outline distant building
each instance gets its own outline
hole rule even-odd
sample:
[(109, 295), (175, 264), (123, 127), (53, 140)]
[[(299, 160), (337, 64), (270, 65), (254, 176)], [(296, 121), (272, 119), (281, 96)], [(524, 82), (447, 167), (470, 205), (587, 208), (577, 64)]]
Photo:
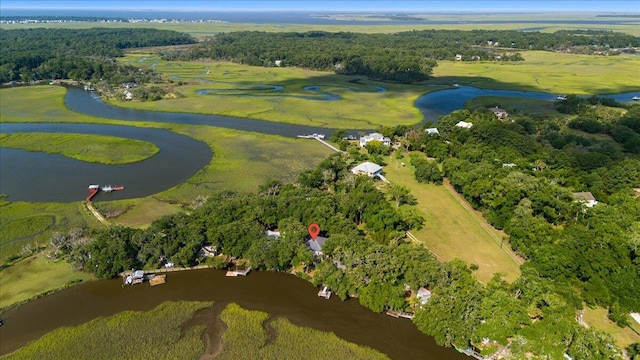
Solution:
[(268, 230), (267, 229), (266, 234), (268, 238), (276, 239), (280, 237), (281, 235), (281, 234), (278, 228), (274, 230)]
[(502, 119), (507, 117), (508, 116), (508, 112), (505, 110), (496, 106), (497, 107), (490, 108), (490, 109), (498, 119)]
[(461, 121), (454, 125), (457, 127), (469, 129), (473, 126), (473, 124), (469, 122)]
[(456, 54), (455, 56), (455, 60), (457, 61), (461, 61), (462, 59), (462, 55), (460, 54)]
[(435, 134), (439, 135), (439, 132), (437, 128), (428, 128), (424, 130), (429, 134)]
[(503, 162), (502, 167), (507, 167), (511, 168), (516, 166), (516, 164), (514, 163), (504, 163)]
[(364, 174), (370, 176), (368, 177), (373, 177), (381, 175), (382, 171), (382, 167), (380, 165), (370, 162), (365, 162), (358, 165), (351, 170), (354, 174), (358, 175), (359, 174)]
[(275, 65), (277, 66), (281, 66), (282, 64), (282, 60), (275, 60)]
[(577, 192), (572, 194), (575, 201), (582, 203), (587, 207), (589, 207), (589, 208), (594, 206), (598, 203), (594, 196), (589, 192)]
[(130, 91), (126, 90), (123, 93), (123, 99), (127, 100), (131, 100), (133, 99), (133, 95)]
[(371, 133), (371, 134), (360, 137), (360, 145), (361, 147), (365, 147), (368, 142), (373, 141), (377, 141), (381, 142), (384, 146), (390, 146), (391, 144), (391, 139), (387, 137), (384, 137), (382, 134), (378, 133)]

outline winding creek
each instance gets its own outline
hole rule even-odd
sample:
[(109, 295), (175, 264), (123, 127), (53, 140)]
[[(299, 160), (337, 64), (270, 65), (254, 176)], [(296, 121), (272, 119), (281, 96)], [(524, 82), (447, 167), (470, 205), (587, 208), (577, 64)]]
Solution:
[[(265, 311), (274, 316), (285, 316), (295, 324), (333, 332), (343, 339), (377, 349), (395, 359), (467, 359), (454, 350), (437, 346), (432, 338), (419, 332), (411, 321), (374, 313), (359, 305), (356, 300), (343, 301), (333, 298), (327, 301), (316, 296), (317, 290), (310, 283), (291, 275), (272, 272), (255, 272), (244, 278), (227, 278), (222, 271), (198, 270), (171, 273), (165, 285), (153, 287), (145, 285), (122, 288), (121, 280), (104, 280), (87, 283), (32, 301), (2, 314), (5, 326), (0, 327), (0, 355), (7, 354), (58, 327), (77, 325), (99, 317), (112, 315), (125, 310), (149, 310), (164, 301), (189, 300), (214, 300), (218, 307), (233, 301), (248, 309)], [(162, 191), (185, 181), (208, 163), (212, 156), (210, 148), (202, 142), (164, 130), (123, 126), (76, 124), (15, 124), (3, 123), (0, 131), (5, 133), (20, 132), (58, 132), (99, 134), (138, 139), (156, 144), (162, 150), (156, 155), (140, 163), (112, 166), (86, 163), (61, 156), (7, 149), (3, 149), (0, 164), (0, 181), (3, 193), (8, 194), (10, 200), (71, 202), (84, 199), (87, 184), (97, 182), (126, 185), (128, 190), (114, 195), (110, 199), (141, 197)], [(69, 89), (65, 103), (73, 111), (99, 117), (125, 120), (206, 125), (285, 136), (314, 133), (332, 133), (327, 129), (221, 116), (144, 111), (121, 108), (105, 104), (90, 93), (77, 89)], [(472, 87), (462, 87), (429, 93), (418, 99), (415, 104), (423, 113), (426, 121), (434, 121), (440, 116), (463, 107), (465, 101), (480, 96), (499, 96), (554, 100), (557, 95), (543, 93), (477, 89)], [(640, 96), (640, 92), (612, 95), (618, 101), (629, 101), (634, 96)], [(206, 328), (211, 337), (217, 336), (215, 327)]]

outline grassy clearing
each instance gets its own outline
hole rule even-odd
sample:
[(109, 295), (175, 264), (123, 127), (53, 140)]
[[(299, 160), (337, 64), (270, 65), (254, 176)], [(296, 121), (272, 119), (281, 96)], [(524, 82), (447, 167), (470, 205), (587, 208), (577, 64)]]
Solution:
[(204, 326), (183, 328), (196, 311), (212, 304), (204, 302), (166, 302), (150, 311), (142, 312), (127, 311), (107, 318), (100, 318), (80, 326), (60, 328), (27, 345), (16, 352), (6, 357), (8, 359), (74, 359), (81, 353), (83, 358), (94, 359), (196, 359), (205, 351), (200, 336)]
[(444, 185), (422, 184), (418, 183), (413, 176), (413, 167), (408, 164), (403, 167), (398, 160), (394, 160), (384, 168), (385, 176), (393, 183), (406, 186), (418, 200), (417, 208), (422, 212), (426, 220), (423, 229), (411, 232), (439, 257), (446, 261), (458, 258), (469, 264), (476, 264), (480, 267), (475, 273), (476, 277), (483, 283), (487, 283), (496, 272), (504, 273), (506, 281), (514, 281), (520, 274), (519, 264), (501, 248), (500, 241), (502, 234), (489, 226), (482, 217), (462, 205), (447, 189)]
[(4, 147), (25, 150), (33, 152), (58, 153), (70, 158), (88, 162), (113, 165), (118, 164), (127, 164), (142, 161), (154, 155), (159, 152), (159, 148), (151, 143), (133, 139), (127, 139), (110, 136), (92, 135), (87, 134), (16, 133), (12, 134), (0, 134), (0, 145)]
[(640, 68), (640, 57), (633, 55), (607, 56), (595, 56), (534, 51), (521, 51), (522, 55), (525, 61), (504, 63), (490, 62), (469, 62), (439, 61), (437, 66), (434, 70), (434, 82), (457, 83), (483, 88), (515, 90), (537, 91), (561, 94), (596, 94), (619, 93), (639, 90), (637, 69)]
[[(131, 108), (159, 111), (213, 114), (323, 127), (354, 129), (370, 129), (375, 127), (417, 123), (423, 119), (419, 110), (413, 106), (414, 101), (425, 92), (435, 90), (421, 85), (405, 85), (367, 81), (359, 77), (337, 75), (331, 72), (325, 72), (289, 67), (257, 67), (221, 62), (169, 62), (160, 60), (155, 54), (129, 54), (120, 62), (142, 66), (152, 66), (166, 77), (183, 85), (172, 84), (166, 87), (169, 93), (184, 93), (184, 97), (165, 99), (153, 102), (121, 101), (115, 98), (107, 99), (111, 104)], [(318, 86), (321, 90), (340, 96), (340, 100), (321, 100), (326, 95), (303, 89), (308, 86)], [(198, 94), (199, 90), (207, 90), (209, 94)], [(271, 86), (279, 86), (282, 90), (273, 90)], [(380, 91), (376, 86), (382, 87), (386, 91)]]
[(612, 335), (616, 341), (617, 345), (624, 348), (633, 343), (640, 342), (640, 326), (631, 319), (632, 327), (637, 331), (635, 332), (629, 327), (622, 328), (607, 318), (608, 313), (607, 309), (601, 308), (599, 307), (594, 309), (587, 307), (584, 308), (583, 319), (587, 325), (601, 331), (603, 331)]
[[(147, 197), (140, 199), (136, 199), (135, 204), (131, 204), (131, 208), (115, 218), (115, 222), (121, 225), (132, 228), (143, 228), (148, 227), (151, 223), (153, 221), (164, 216), (177, 213), (183, 210), (182, 206), (162, 201), (154, 197)], [(99, 201), (96, 205), (101, 205)], [(130, 202), (128, 199), (124, 201)]]
[(85, 228), (99, 225), (95, 219), (86, 211), (80, 203), (41, 203), (13, 202), (1, 201), (0, 206), (0, 262), (15, 254), (19, 254), (25, 245), (35, 249), (48, 243), (50, 235), (55, 231), (64, 231), (71, 228)]
[(45, 258), (41, 253), (22, 260), (10, 267), (0, 270), (0, 309), (9, 307), (15, 304), (23, 302), (36, 297), (41, 294), (65, 287), (68, 284), (92, 279), (91, 275), (81, 272), (74, 271), (71, 266), (65, 261), (59, 261), (55, 262)]
[(219, 317), (229, 326), (222, 336), (222, 351), (215, 359), (299, 359), (308, 358), (311, 354), (314, 359), (387, 359), (385, 355), (369, 348), (349, 343), (339, 338), (334, 334), (294, 325), (284, 318), (279, 318), (271, 322), (268, 314), (262, 312), (245, 310), (234, 304), (229, 304)]

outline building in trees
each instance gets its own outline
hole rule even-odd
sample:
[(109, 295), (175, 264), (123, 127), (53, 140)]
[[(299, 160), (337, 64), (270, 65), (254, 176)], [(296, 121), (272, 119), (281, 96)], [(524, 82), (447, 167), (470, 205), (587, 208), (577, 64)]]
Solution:
[(598, 202), (592, 194), (591, 192), (577, 192), (572, 194), (575, 201), (582, 203), (587, 207), (591, 207), (595, 206)]
[(391, 139), (387, 137), (384, 137), (382, 134), (378, 133), (371, 133), (371, 134), (360, 137), (360, 145), (361, 147), (365, 147), (369, 141), (378, 141), (384, 145), (385, 146), (390, 146), (391, 144)]
[(469, 122), (463, 121), (459, 121), (455, 126), (457, 127), (469, 129), (473, 126), (473, 124)]
[(329, 239), (321, 236), (317, 236), (315, 239), (311, 238), (308, 239), (306, 243), (307, 247), (312, 251), (313, 251), (314, 256), (322, 256), (323, 254), (322, 250), (324, 243)]
[(351, 170), (353, 174), (359, 175), (360, 174), (364, 174), (370, 176), (368, 177), (373, 177), (381, 175), (382, 171), (382, 167), (379, 165), (372, 162), (365, 162), (358, 165)]
[(490, 108), (490, 109), (498, 119), (503, 119), (507, 117), (509, 115), (507, 111), (503, 109), (496, 106), (497, 107)]

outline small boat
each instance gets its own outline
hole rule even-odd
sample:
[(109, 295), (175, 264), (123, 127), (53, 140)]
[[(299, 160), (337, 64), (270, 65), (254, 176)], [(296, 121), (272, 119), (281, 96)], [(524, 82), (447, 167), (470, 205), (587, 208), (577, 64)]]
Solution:
[(636, 96), (632, 97), (632, 100), (636, 101), (640, 101), (640, 96)]
[(92, 184), (88, 186), (88, 189), (98, 189), (101, 187), (97, 184)]
[(566, 100), (566, 96), (562, 95), (558, 95), (560, 96), (557, 96), (556, 100)]
[(122, 185), (120, 186), (116, 186), (112, 187), (112, 191), (120, 191), (125, 189), (126, 188)]
[(100, 190), (104, 192), (111, 192), (113, 191), (113, 187), (110, 185), (106, 185), (108, 186), (101, 187)]

